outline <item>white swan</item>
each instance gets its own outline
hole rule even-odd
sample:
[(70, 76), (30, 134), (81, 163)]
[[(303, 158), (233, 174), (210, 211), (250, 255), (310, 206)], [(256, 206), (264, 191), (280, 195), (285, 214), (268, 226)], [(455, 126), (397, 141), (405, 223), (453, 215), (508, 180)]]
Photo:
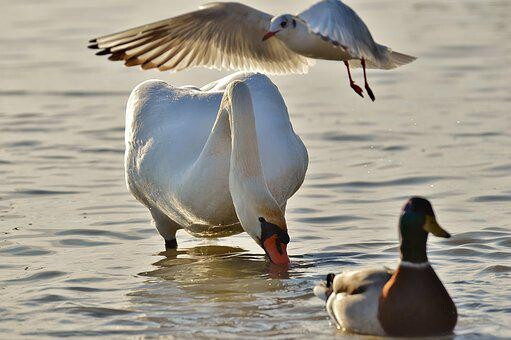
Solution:
[(262, 247), (274, 263), (289, 263), (286, 248), (289, 238), (284, 214), (287, 200), (296, 192), (303, 182), (308, 164), (308, 155), (303, 143), (293, 130), (283, 98), (275, 85), (265, 76), (260, 74), (236, 73), (205, 86), (201, 89), (191, 86), (178, 88), (157, 80), (149, 80), (137, 86), (131, 94), (127, 104), (125, 140), (126, 144), (125, 165), (127, 186), (133, 195), (150, 210), (158, 230), (165, 240), (167, 247), (177, 247), (176, 231), (181, 228), (196, 236), (205, 237), (217, 237), (233, 235), (245, 231)]

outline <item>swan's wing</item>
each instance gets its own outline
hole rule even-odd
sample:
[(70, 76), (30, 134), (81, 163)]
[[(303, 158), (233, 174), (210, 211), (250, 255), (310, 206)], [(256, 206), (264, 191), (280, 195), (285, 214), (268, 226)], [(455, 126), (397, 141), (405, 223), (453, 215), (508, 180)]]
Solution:
[(273, 39), (263, 42), (262, 38), (270, 26), (271, 15), (238, 3), (212, 3), (202, 7), (198, 10), (175, 17), (91, 40), (90, 48), (101, 49), (97, 55), (109, 55), (110, 60), (124, 60), (126, 66), (140, 65), (144, 69), (155, 68), (176, 71), (198, 66), (222, 69), (257, 71), (274, 74), (293, 73), (305, 73), (312, 61), (293, 52), (277, 39)]
[(306, 10), (297, 15), (306, 22), (312, 32), (330, 41), (334, 44), (344, 48), (355, 58), (363, 58), (370, 61), (378, 59), (379, 50), (371, 35), (370, 31), (362, 20), (353, 9), (338, 0), (323, 0), (316, 3)]

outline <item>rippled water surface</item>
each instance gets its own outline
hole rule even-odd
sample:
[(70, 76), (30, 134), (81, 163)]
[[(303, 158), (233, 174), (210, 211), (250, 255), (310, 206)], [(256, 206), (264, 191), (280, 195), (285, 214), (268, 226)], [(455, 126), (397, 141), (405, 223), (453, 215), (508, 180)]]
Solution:
[[(304, 186), (288, 203), (287, 217), (292, 241), (288, 247), (294, 265), (286, 272), (267, 264), (262, 252), (246, 234), (218, 240), (199, 240), (179, 231), (179, 250), (163, 252), (163, 243), (152, 224), (147, 210), (126, 191), (123, 174), (124, 106), (131, 88), (145, 79), (160, 78), (176, 85), (203, 85), (227, 73), (200, 69), (174, 74), (126, 68), (93, 55), (85, 46), (89, 38), (192, 10), (200, 4), (197, 0), (49, 1), (4, 1), (0, 15), (1, 34), (0, 67), (0, 332), (2, 338), (25, 337), (29, 338), (111, 336), (239, 337), (244, 336), (317, 337), (348, 336), (333, 329), (320, 302), (312, 295), (311, 286), (328, 272), (374, 265), (395, 265), (397, 256), (397, 216), (405, 198), (416, 193), (432, 199), (440, 222), (455, 236), (448, 240), (430, 239), (430, 259), (458, 306), (460, 316), (456, 332), (459, 337), (510, 337), (511, 306), (511, 65), (511, 1), (382, 1), (370, 0), (348, 1), (370, 25), (376, 39), (401, 51), (419, 56), (417, 62), (392, 72), (372, 71), (368, 74), (378, 101), (361, 100), (349, 88), (342, 63), (319, 62), (307, 76), (273, 77), (287, 100), (293, 124), (309, 149), (310, 165)], [(308, 1), (258, 1), (249, 3), (271, 12), (293, 12), (305, 7)]]

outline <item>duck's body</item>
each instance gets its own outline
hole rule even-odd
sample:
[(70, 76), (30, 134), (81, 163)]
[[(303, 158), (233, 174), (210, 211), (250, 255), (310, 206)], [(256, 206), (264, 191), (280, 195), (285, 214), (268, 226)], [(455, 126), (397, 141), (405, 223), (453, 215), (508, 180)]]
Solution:
[[(325, 299), (328, 313), (339, 329), (360, 334), (402, 336), (431, 336), (452, 333), (457, 321), (457, 311), (453, 301), (427, 260), (426, 251), (427, 231), (434, 232), (436, 236), (445, 237), (450, 236), (437, 225), (431, 208), (426, 206), (426, 216), (433, 216), (424, 218), (414, 216), (416, 210), (420, 212), (423, 202), (421, 198), (411, 198), (410, 212), (405, 211), (401, 219), (401, 232), (403, 236), (401, 248), (402, 260), (395, 272), (385, 268), (379, 269), (368, 269), (344, 272), (338, 275), (329, 274), (327, 281), (319, 284), (314, 290), (316, 295)], [(423, 227), (416, 228), (413, 224), (419, 224)]]
[[(332, 290), (326, 302), (326, 308), (330, 316), (335, 323), (337, 328), (361, 334), (386, 335), (378, 319), (379, 296), (385, 283), (390, 279), (391, 273), (383, 269), (367, 269), (356, 271), (347, 271), (335, 276), (332, 287)], [(320, 294), (319, 290), (324, 287), (317, 287), (314, 293)]]
[(408, 262), (401, 262), (394, 274), (384, 286), (379, 299), (378, 319), (387, 334), (396, 336), (419, 335), (425, 336), (429, 335), (448, 334), (454, 329), (457, 321), (457, 311), (455, 305), (444, 286), (428, 262), (419, 265)]
[[(200, 89), (193, 87), (176, 88), (164, 82), (155, 80), (146, 81), (134, 89), (128, 102), (126, 116), (126, 147), (125, 164), (127, 185), (135, 197), (150, 209), (158, 230), (168, 243), (175, 242), (175, 231), (182, 228), (197, 236), (214, 237), (233, 235), (247, 229), (239, 216), (247, 206), (256, 205), (261, 217), (271, 221), (271, 215), (283, 214), (274, 223), (285, 229), (283, 217), (287, 201), (302, 184), (308, 164), (307, 152), (300, 138), (294, 133), (284, 101), (275, 85), (264, 75), (239, 73), (224, 78)], [(239, 90), (228, 88), (234, 83), (239, 83)], [(251, 237), (259, 237), (252, 232)], [(266, 216), (261, 210), (267, 210)]]

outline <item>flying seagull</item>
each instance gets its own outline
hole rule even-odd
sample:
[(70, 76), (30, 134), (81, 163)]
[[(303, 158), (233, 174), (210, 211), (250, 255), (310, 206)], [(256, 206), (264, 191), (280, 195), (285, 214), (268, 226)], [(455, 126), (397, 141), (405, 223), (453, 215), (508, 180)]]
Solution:
[(366, 68), (383, 69), (391, 69), (414, 61), (415, 57), (392, 51), (391, 49), (374, 41), (368, 28), (355, 11), (339, 0), (321, 0), (297, 15), (286, 14), (275, 16), (236, 2), (217, 2), (204, 5), (198, 10), (167, 19), (90, 40), (89, 48), (101, 50), (96, 55), (109, 55), (108, 59), (113, 61), (124, 60), (126, 66), (140, 65), (144, 69), (157, 68), (162, 71), (166, 70), (177, 71), (199, 66), (203, 66), (211, 68), (262, 72), (270, 74), (305, 73), (316, 59), (343, 61), (346, 67), (351, 88), (363, 98), (363, 90), (352, 79), (350, 67), (363, 67), (365, 88), (373, 102), (375, 97), (367, 81)]

